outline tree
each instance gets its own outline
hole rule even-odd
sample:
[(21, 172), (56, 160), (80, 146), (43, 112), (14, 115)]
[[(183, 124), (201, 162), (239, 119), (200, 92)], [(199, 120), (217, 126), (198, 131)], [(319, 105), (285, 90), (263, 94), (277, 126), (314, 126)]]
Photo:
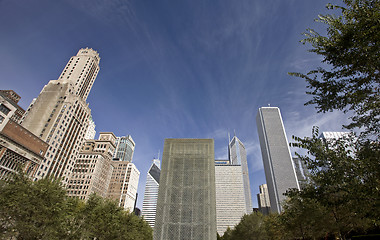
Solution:
[(34, 182), (20, 172), (7, 181), (0, 181), (0, 239), (7, 239), (11, 238), (22, 239), (96, 239), (100, 240), (105, 239), (152, 239), (152, 230), (145, 220), (136, 216), (132, 213), (125, 211), (114, 202), (108, 199), (104, 199), (96, 195), (91, 195), (89, 200), (85, 202), (76, 198), (69, 198), (58, 180), (48, 179), (44, 179)]
[(264, 222), (264, 218), (262, 214), (254, 212), (250, 214), (245, 214), (241, 219), (241, 220), (232, 231), (230, 228), (228, 228), (221, 239), (226, 240), (254, 240), (265, 239), (265, 231), (263, 223)]
[(310, 51), (315, 53), (323, 57), (323, 63), (327, 64), (326, 68), (319, 67), (305, 74), (301, 73), (289, 73), (292, 75), (303, 78), (308, 82), (307, 88), (311, 90), (306, 92), (314, 97), (304, 105), (315, 104), (318, 112), (325, 112), (335, 110), (351, 111), (355, 114), (351, 117), (352, 122), (346, 126), (348, 129), (359, 128), (364, 128), (363, 136), (374, 136), (378, 139), (380, 135), (380, 63), (379, 59), (380, 53), (380, 1), (374, 0), (342, 0), (346, 5), (345, 7), (328, 4), (329, 9), (341, 10), (341, 16), (325, 15), (320, 15), (316, 21), (327, 24), (327, 36), (322, 36), (311, 28), (305, 34), (306, 38), (301, 42), (311, 44), (312, 48)]

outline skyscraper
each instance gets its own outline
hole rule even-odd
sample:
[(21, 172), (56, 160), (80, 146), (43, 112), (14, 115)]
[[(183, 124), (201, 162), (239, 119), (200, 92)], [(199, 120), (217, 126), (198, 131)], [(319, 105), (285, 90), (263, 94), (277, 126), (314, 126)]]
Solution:
[(257, 195), (259, 211), (263, 214), (266, 215), (268, 215), (270, 211), (270, 204), (269, 195), (268, 191), (267, 184), (263, 184), (259, 186), (260, 193), (258, 194)]
[(216, 213), (214, 151), (214, 143), (213, 139), (165, 139), (160, 180), (154, 235), (154, 240), (201, 239), (216, 240)]
[(109, 186), (113, 170), (113, 166), (111, 165), (113, 152), (115, 151), (115, 135), (111, 132), (100, 132), (98, 140), (88, 139), (85, 143), (77, 158), (71, 175), (69, 178), (69, 182), (67, 186), (67, 192), (69, 196), (75, 196), (86, 201), (93, 192), (103, 197), (107, 196)]
[(244, 186), (243, 180), (242, 169), (241, 165), (233, 165), (227, 160), (215, 160), (216, 205), (217, 227), (217, 232), (222, 236), (228, 227), (232, 229), (235, 225), (239, 223), (243, 215), (248, 213), (246, 207), (245, 191)]
[(281, 212), (281, 203), (285, 198), (284, 193), (290, 188), (295, 188), (299, 189), (298, 183), (288, 143), (286, 136), (284, 127), (279, 108), (275, 107), (263, 107), (259, 109), (256, 119), (264, 167), (270, 200), (271, 211), (279, 213)]
[(230, 142), (229, 145), (229, 156), (230, 164), (235, 165), (241, 165), (243, 180), (244, 188), (244, 192), (246, 208), (246, 213), (249, 214), (252, 212), (252, 202), (250, 188), (249, 174), (247, 161), (247, 157), (245, 147), (243, 143), (235, 136), (234, 136)]
[(117, 137), (116, 142), (116, 150), (114, 154), (114, 158), (116, 158), (120, 160), (121, 161), (127, 161), (132, 162), (134, 150), (135, 148), (135, 143), (130, 135), (126, 135), (128, 136)]
[(160, 160), (158, 159), (153, 159), (152, 164), (148, 171), (147, 176), (145, 189), (142, 210), (142, 214), (144, 218), (153, 229), (155, 224), (156, 209), (158, 194), (159, 185), (160, 173)]
[(35, 177), (40, 178), (49, 175), (57, 178), (61, 178), (64, 185), (66, 185), (79, 152), (84, 142), (84, 138), (88, 125), (88, 119), (90, 115), (90, 110), (86, 101), (88, 95), (99, 71), (99, 54), (93, 49), (86, 48), (79, 50), (76, 56), (71, 57), (66, 66), (57, 80), (51, 80), (43, 89), (33, 104), (31, 104), (22, 120), (22, 125), (44, 141), (50, 145), (46, 155), (46, 160), (41, 165)]

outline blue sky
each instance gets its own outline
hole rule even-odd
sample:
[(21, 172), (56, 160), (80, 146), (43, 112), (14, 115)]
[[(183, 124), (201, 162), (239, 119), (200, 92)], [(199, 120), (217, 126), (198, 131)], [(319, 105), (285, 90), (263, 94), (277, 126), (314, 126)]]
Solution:
[(111, 131), (120, 136), (130, 134), (137, 143), (133, 161), (141, 172), (140, 178), (138, 208), (142, 203), (146, 174), (153, 158), (162, 152), (164, 138), (215, 138), (215, 156), (219, 159), (227, 158), (227, 132), (235, 132), (247, 148), (253, 206), (257, 208), (258, 185), (265, 183), (265, 179), (255, 120), (258, 108), (269, 104), (280, 107), (288, 137), (310, 135), (312, 126), (317, 125), (324, 131), (340, 131), (343, 123), (347, 122), (347, 117), (339, 112), (317, 114), (313, 106), (302, 106), (310, 97), (305, 94), (306, 89), (304, 80), (288, 76), (287, 72), (298, 71), (305, 72), (320, 64), (321, 58), (306, 51), (311, 47), (300, 44), (302, 34), (309, 26), (324, 33), (324, 26), (313, 21), (319, 13), (326, 13), (325, 5), (329, 2), (341, 2), (324, 0), (290, 0), (182, 1), (70, 0), (52, 1), (46, 0), (0, 0), (0, 89), (14, 89), (22, 97), (20, 105), (26, 109), (33, 98), (37, 96), (47, 81), (57, 79), (69, 58), (83, 47), (90, 47), (98, 51), (101, 57), (99, 74), (88, 99), (97, 131)]

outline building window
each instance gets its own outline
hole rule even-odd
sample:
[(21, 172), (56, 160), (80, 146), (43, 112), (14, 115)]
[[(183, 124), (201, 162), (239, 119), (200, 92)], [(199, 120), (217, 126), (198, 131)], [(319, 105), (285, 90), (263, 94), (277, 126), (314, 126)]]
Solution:
[(6, 116), (10, 111), (10, 109), (5, 106), (6, 105), (1, 104), (0, 107), (0, 111), (4, 113)]
[(3, 122), (4, 118), (4, 117), (0, 115), (0, 124)]

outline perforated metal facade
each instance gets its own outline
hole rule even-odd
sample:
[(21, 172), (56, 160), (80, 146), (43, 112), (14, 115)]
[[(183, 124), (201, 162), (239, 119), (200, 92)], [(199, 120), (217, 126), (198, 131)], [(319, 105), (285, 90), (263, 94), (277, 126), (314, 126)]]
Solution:
[(213, 139), (165, 139), (159, 190), (157, 205), (156, 220), (154, 232), (154, 240), (165, 240), (192, 239), (196, 240), (205, 239), (216, 240), (216, 204), (215, 181), (214, 152), (214, 143)]
[(290, 188), (299, 188), (299, 187), (289, 148), (288, 142), (286, 136), (284, 127), (279, 108), (275, 107), (263, 107), (259, 109), (256, 120), (257, 124), (263, 161), (270, 201), (270, 207), (272, 212), (281, 212), (281, 202), (285, 200), (285, 196), (283, 194)]

